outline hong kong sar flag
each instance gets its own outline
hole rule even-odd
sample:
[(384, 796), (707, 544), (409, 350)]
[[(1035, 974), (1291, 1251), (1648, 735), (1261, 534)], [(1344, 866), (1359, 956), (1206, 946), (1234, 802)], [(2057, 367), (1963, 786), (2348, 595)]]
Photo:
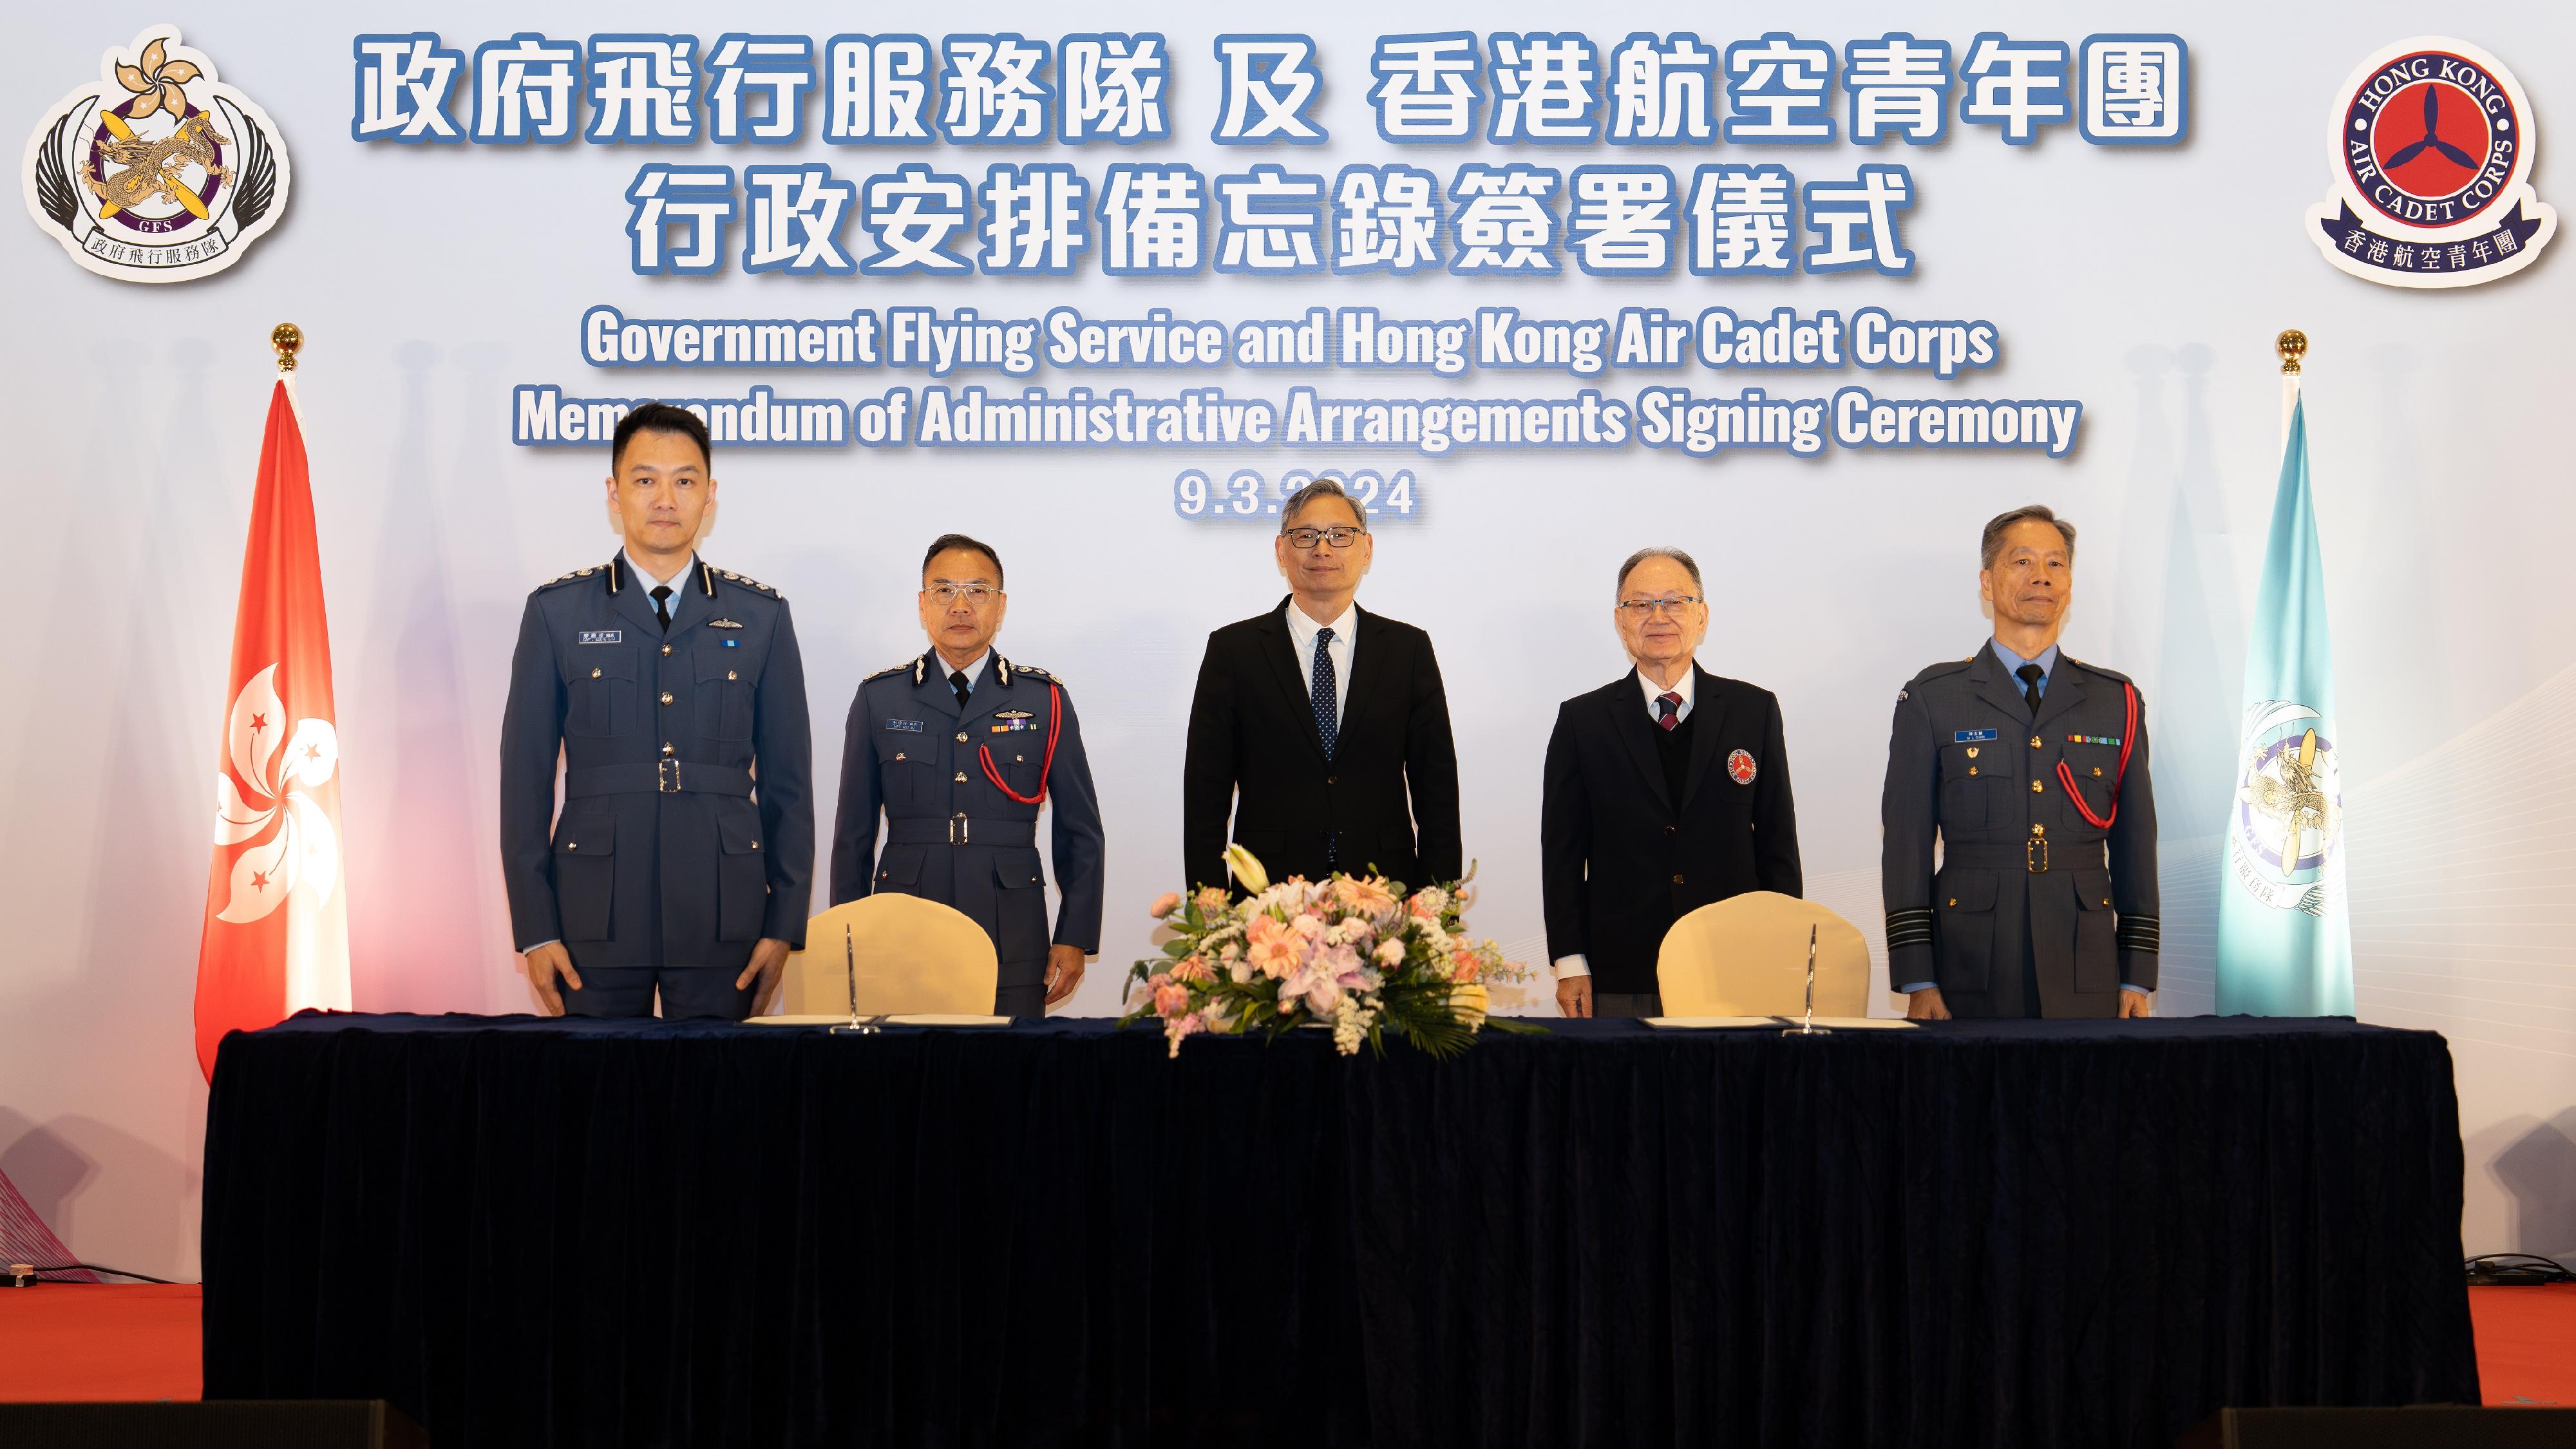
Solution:
[(262, 1028), (306, 1007), (348, 1009), (350, 994), (332, 673), (306, 456), (290, 381), (281, 377), (272, 392), (244, 561), (215, 784), (213, 838), (195, 1003), (196, 1050), (210, 1080), (219, 1043), (228, 1030)]

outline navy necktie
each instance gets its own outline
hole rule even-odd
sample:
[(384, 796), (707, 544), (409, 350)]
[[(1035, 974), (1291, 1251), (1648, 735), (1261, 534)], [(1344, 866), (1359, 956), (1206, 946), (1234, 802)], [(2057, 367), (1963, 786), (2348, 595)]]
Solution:
[(1336, 671), (1329, 652), (1329, 645), (1335, 637), (1333, 630), (1328, 627), (1320, 630), (1317, 636), (1313, 658), (1311, 700), (1322, 745), (1328, 759), (1333, 755), (1337, 737)]
[(1682, 700), (1678, 692), (1666, 692), (1656, 697), (1659, 713), (1657, 722), (1666, 732), (1675, 729), (1679, 723), (1678, 710)]
[(2042, 695), (2041, 682), (2043, 671), (2036, 663), (2026, 663), (2014, 672), (2024, 683), (2024, 697), (2031, 713), (2035, 717), (2039, 709)]
[(663, 632), (667, 633), (671, 619), (667, 602), (674, 591), (669, 585), (659, 585), (649, 591), (654, 603), (657, 618)]

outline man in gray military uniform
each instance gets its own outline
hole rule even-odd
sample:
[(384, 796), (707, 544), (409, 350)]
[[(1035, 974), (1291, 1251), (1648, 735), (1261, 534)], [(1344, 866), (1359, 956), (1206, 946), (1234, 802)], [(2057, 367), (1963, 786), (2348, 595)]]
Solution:
[[(2149, 1016), (2157, 978), (2159, 938), (2156, 831), (2143, 704), (2127, 676), (2064, 656), (2057, 643), (2071, 594), (2076, 529), (2042, 505), (2007, 511), (1985, 525), (1979, 591), (1992, 613), (1995, 636), (1971, 658), (1924, 669), (1898, 693), (1884, 793), (1882, 876), (1891, 985), (1908, 996), (1910, 1018)], [(1935, 833), (1943, 854), (1935, 872)]]
[[(774, 589), (700, 561), (693, 550), (717, 491), (704, 423), (681, 408), (649, 403), (623, 418), (615, 432), (607, 497), (626, 544), (604, 567), (583, 568), (537, 589), (527, 600), (502, 731), (500, 824), (505, 890), (531, 984), (548, 1014), (650, 1015), (658, 991), (663, 1016), (743, 1017), (771, 992), (789, 951), (802, 942), (810, 898), (814, 846), (810, 730), (801, 660), (787, 604)], [(561, 816), (555, 814), (557, 758), (564, 764)]]
[[(991, 647), (1007, 609), (1002, 565), (990, 545), (951, 533), (934, 541), (925, 555), (919, 605), (930, 651), (863, 680), (849, 712), (831, 868), (834, 905), (880, 891), (908, 893), (951, 905), (976, 920), (993, 938), (1000, 958), (996, 1014), (1035, 1017), (1074, 992), (1098, 943), (1103, 904), (1104, 833), (1072, 702), (1060, 682), (1044, 671), (1009, 661)], [(1043, 803), (1054, 804), (1051, 847), (1061, 899), (1053, 932), (1048, 932), (1035, 826)], [(878, 850), (880, 811), (885, 821), (883, 850)]]

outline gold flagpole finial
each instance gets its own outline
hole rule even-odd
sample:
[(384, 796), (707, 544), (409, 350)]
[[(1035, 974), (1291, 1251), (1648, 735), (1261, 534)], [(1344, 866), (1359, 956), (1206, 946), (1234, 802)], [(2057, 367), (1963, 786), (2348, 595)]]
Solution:
[(281, 374), (293, 372), (297, 366), (297, 354), (303, 342), (303, 335), (298, 325), (291, 323), (279, 323), (272, 331), (270, 340), (277, 357), (278, 368)]
[(2286, 376), (2296, 376), (2302, 372), (2302, 360), (2308, 346), (2308, 338), (2303, 331), (2294, 328), (2282, 331), (2276, 338), (2276, 349), (2281, 360), (2281, 372)]

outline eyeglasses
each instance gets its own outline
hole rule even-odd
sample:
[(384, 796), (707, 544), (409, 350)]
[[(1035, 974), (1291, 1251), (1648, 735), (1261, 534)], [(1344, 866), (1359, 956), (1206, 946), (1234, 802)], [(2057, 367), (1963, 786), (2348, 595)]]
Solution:
[(1338, 526), (1327, 528), (1300, 527), (1283, 530), (1283, 535), (1296, 550), (1310, 551), (1316, 547), (1319, 541), (1329, 541), (1335, 549), (1347, 549), (1363, 536), (1364, 531), (1355, 527)]
[(939, 580), (924, 590), (928, 595), (943, 607), (952, 607), (961, 600), (973, 608), (979, 609), (1000, 594), (1001, 590), (985, 584), (958, 584)]
[(1679, 596), (1667, 598), (1618, 601), (1617, 607), (1630, 620), (1642, 620), (1651, 615), (1678, 616), (1683, 609), (1703, 602), (1695, 596)]

